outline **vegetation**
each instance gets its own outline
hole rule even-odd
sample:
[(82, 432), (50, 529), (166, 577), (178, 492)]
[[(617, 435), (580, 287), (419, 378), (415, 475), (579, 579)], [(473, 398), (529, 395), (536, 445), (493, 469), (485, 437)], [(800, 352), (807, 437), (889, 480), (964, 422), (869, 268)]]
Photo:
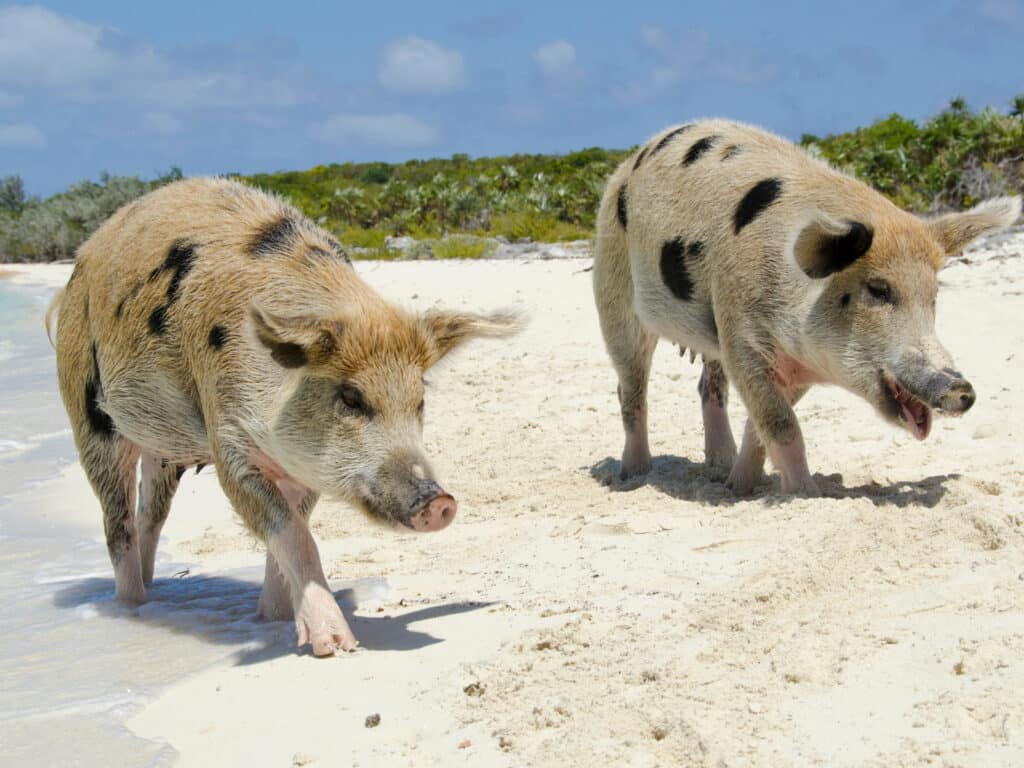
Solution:
[[(402, 164), (352, 163), (318, 166), (308, 170), (238, 177), (243, 181), (283, 195), (364, 258), (392, 258), (396, 252), (388, 247), (386, 237), (408, 235), (419, 241), (408, 255), (438, 258), (480, 258), (491, 252), (494, 236), (552, 242), (590, 237), (604, 181), (628, 152), (593, 148), (561, 156), (527, 155), (474, 159), (459, 153), (448, 159), (414, 160)], [(853, 173), (909, 210), (922, 211), (967, 207), (989, 196), (1023, 191), (1024, 180), (1024, 95), (1014, 98), (1007, 114), (990, 109), (971, 111), (962, 99), (954, 99), (946, 109), (920, 124), (896, 114), (851, 132), (823, 137), (805, 135), (800, 142), (812, 152)], [(103, 175), (99, 182), (85, 181), (45, 200), (26, 197), (20, 177), (0, 178), (0, 261), (44, 261), (71, 257), (79, 244), (119, 206), (182, 175), (177, 168), (153, 181)]]
[(929, 211), (969, 207), (986, 198), (1003, 194), (1016, 194), (1024, 189), (1024, 98), (1023, 94), (1012, 101), (1009, 114), (1001, 114), (993, 109), (971, 112), (962, 98), (953, 99), (946, 109), (920, 125), (897, 114), (850, 132), (821, 138), (804, 135), (801, 144), (835, 165), (845, 169), (888, 196), (898, 205), (908, 210)]

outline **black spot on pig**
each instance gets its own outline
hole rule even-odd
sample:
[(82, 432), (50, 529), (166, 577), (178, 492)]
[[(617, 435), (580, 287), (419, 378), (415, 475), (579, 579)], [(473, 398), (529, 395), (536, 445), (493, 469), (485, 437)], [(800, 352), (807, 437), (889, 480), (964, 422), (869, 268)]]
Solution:
[(688, 166), (694, 164), (708, 150), (712, 147), (719, 137), (712, 135), (701, 139), (694, 143), (687, 152), (683, 161), (683, 166)]
[(162, 335), (166, 330), (166, 325), (167, 321), (166, 312), (167, 307), (162, 305), (155, 308), (150, 315), (148, 321), (148, 326), (151, 333), (155, 335)]
[(288, 216), (283, 216), (265, 224), (258, 229), (249, 245), (250, 254), (258, 257), (269, 256), (286, 252), (291, 248), (298, 234), (298, 227), (295, 221)]
[(723, 407), (727, 404), (728, 396), (728, 382), (721, 364), (718, 360), (704, 360), (703, 368), (697, 387), (703, 405), (709, 402), (719, 407)]
[(693, 293), (693, 283), (687, 268), (687, 259), (693, 262), (700, 258), (703, 252), (703, 244), (697, 240), (688, 246), (682, 238), (675, 238), (664, 243), (661, 250), (660, 268), (663, 281), (675, 297), (682, 300), (689, 300)]
[(196, 255), (194, 246), (184, 242), (174, 243), (162, 266), (162, 271), (169, 271), (173, 273), (167, 289), (167, 304), (169, 305), (175, 301), (182, 282), (195, 264)]
[(90, 377), (86, 380), (84, 393), (86, 416), (91, 430), (100, 437), (109, 438), (115, 434), (115, 429), (113, 421), (109, 415), (100, 408), (99, 401), (102, 395), (102, 387), (99, 367), (97, 346), (94, 341), (92, 345), (92, 356), (93, 368)]
[(727, 160), (736, 155), (740, 150), (739, 146), (735, 144), (730, 144), (723, 148), (720, 158), (723, 161)]
[(211, 329), (208, 336), (208, 345), (214, 349), (221, 349), (227, 340), (227, 335), (223, 326), (218, 325), (214, 325)]
[(691, 128), (692, 128), (692, 124), (685, 124), (671, 131), (663, 137), (651, 151), (650, 156), (652, 157), (663, 149), (677, 137)]
[(617, 198), (617, 218), (624, 230), (627, 226), (627, 184), (624, 182), (620, 187)]
[(634, 163), (633, 170), (637, 170), (645, 158), (645, 157), (649, 147), (645, 146), (639, 152)]
[(178, 296), (182, 282), (194, 266), (196, 259), (195, 245), (182, 241), (177, 241), (172, 246), (164, 261), (150, 273), (149, 281), (153, 282), (164, 274), (170, 272), (171, 276), (166, 292), (166, 303), (154, 309), (149, 318), (149, 330), (156, 335), (162, 335), (166, 330), (167, 312)]
[(737, 234), (780, 196), (782, 189), (782, 181), (776, 178), (769, 178), (761, 181), (754, 185), (744, 196), (737, 207), (734, 216), (734, 232)]

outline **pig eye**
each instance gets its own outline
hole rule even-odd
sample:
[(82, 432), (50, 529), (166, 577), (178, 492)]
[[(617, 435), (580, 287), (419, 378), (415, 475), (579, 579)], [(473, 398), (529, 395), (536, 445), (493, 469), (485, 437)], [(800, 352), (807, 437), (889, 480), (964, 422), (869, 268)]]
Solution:
[(349, 409), (365, 415), (372, 415), (372, 411), (367, 404), (360, 390), (356, 387), (350, 384), (344, 384), (339, 387), (337, 394), (337, 398), (343, 405)]
[(891, 288), (887, 281), (879, 279), (872, 279), (867, 281), (866, 285), (866, 289), (870, 297), (879, 303), (894, 304), (895, 302)]

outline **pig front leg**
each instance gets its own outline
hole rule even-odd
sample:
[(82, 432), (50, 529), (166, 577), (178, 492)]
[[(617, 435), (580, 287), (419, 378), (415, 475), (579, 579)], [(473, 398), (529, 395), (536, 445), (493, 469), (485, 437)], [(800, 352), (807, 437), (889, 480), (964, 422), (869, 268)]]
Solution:
[(224, 491), (249, 528), (267, 544), (268, 551), (266, 579), (260, 601), (260, 611), (268, 619), (294, 618), (299, 647), (311, 642), (315, 656), (332, 655), (337, 648), (350, 652), (358, 645), (327, 583), (316, 544), (305, 521), (317, 498), (265, 461), (252, 461), (252, 451), (241, 452), (229, 450), (222, 455), (215, 449), (219, 477)]
[(775, 382), (770, 361), (758, 350), (741, 342), (725, 350), (736, 384), (750, 415), (739, 456), (726, 483), (739, 494), (749, 494), (759, 478), (766, 453), (781, 476), (781, 489), (783, 493), (818, 495), (819, 491), (809, 471), (803, 437), (792, 405), (804, 394), (806, 388), (781, 389)]
[[(269, 549), (266, 554), (264, 585), (260, 595), (257, 613), (258, 617), (270, 621), (295, 620), (295, 611), (292, 602), (291, 589), (286, 581), (280, 565)], [(308, 493), (301, 500), (300, 514), (308, 526), (309, 515), (318, 498), (318, 494)]]

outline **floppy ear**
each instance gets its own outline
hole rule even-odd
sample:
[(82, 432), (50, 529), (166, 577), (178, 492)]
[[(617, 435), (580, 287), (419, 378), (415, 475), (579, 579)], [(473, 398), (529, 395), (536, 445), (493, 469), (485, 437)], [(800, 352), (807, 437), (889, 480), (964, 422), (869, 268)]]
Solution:
[(511, 336), (520, 331), (525, 325), (525, 319), (515, 310), (504, 310), (486, 315), (431, 310), (420, 316), (420, 323), (425, 335), (432, 345), (432, 352), (429, 365), (432, 365), (456, 348), (473, 338), (491, 337), (495, 338)]
[(872, 245), (874, 233), (871, 227), (860, 222), (848, 220), (840, 221), (832, 218), (821, 212), (815, 212), (797, 232), (793, 243), (792, 250), (795, 260), (805, 274), (814, 279), (820, 279), (845, 269), (866, 253)]
[(339, 322), (326, 321), (316, 316), (280, 316), (254, 304), (249, 308), (257, 339), (268, 349), (273, 359), (284, 368), (294, 369), (323, 362), (332, 355), (337, 346), (337, 336), (342, 330)]
[(985, 201), (967, 211), (945, 215), (925, 221), (925, 225), (947, 255), (957, 254), (974, 240), (983, 235), (1001, 230), (1013, 224), (1021, 216), (1021, 196), (993, 198)]

